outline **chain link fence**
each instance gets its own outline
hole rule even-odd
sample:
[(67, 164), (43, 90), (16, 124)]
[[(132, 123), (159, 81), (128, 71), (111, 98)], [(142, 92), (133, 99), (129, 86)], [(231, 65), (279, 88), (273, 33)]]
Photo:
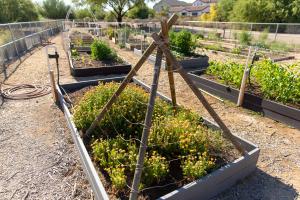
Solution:
[(263, 32), (267, 37), (268, 41), (274, 41), (284, 43), (290, 45), (296, 45), (300, 46), (300, 23), (252, 23), (230, 22), (216, 22), (194, 21), (182, 21), (175, 26), (177, 28), (183, 28), (188, 29), (195, 32), (199, 32), (204, 34), (208, 34), (212, 32), (218, 33), (223, 39), (232, 40), (236, 40), (236, 34), (244, 31), (248, 32), (252, 35), (253, 39), (259, 39)]
[[(16, 69), (21, 61), (21, 57), (32, 50), (36, 47), (48, 41), (48, 39), (63, 30), (64, 26), (64, 21), (60, 20), (54, 20), (52, 21), (44, 21), (28, 22), (18, 23), (0, 24), (0, 82), (1, 82), (8, 78)], [(14, 62), (19, 60), (20, 62)]]

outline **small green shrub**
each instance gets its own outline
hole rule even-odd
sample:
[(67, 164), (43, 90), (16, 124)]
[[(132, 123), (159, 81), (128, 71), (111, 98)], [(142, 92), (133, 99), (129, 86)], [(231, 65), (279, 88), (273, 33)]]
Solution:
[(110, 39), (113, 37), (114, 37), (114, 29), (112, 27), (108, 27), (106, 31), (106, 33)]
[(271, 50), (279, 51), (284, 52), (289, 52), (291, 49), (291, 47), (287, 44), (283, 42), (274, 41), (269, 44), (271, 45), (269, 45)]
[(242, 52), (242, 47), (236, 47), (232, 49), (231, 52), (231, 53), (240, 55)]
[(111, 49), (107, 43), (101, 40), (96, 40), (92, 43), (91, 48), (91, 55), (93, 59), (98, 60), (113, 60), (117, 59), (117, 56), (115, 52)]
[(264, 29), (264, 31), (260, 33), (259, 37), (255, 44), (257, 46), (261, 48), (269, 48), (268, 41), (269, 29), (267, 28), (268, 29)]
[(74, 58), (78, 58), (79, 56), (79, 54), (77, 50), (75, 49), (71, 49), (71, 56)]
[(250, 33), (246, 31), (242, 31), (242, 32), (238, 34), (239, 43), (242, 45), (250, 45), (252, 40), (252, 38), (251, 33)]
[(194, 37), (191, 32), (190, 32), (186, 30), (182, 30), (179, 32), (170, 32), (169, 37), (171, 48), (173, 50), (184, 55), (184, 56), (188, 56), (192, 55), (194, 50), (196, 47), (196, 42)]
[(208, 35), (208, 39), (211, 40), (216, 40), (216, 41), (220, 40), (220, 34), (216, 32), (209, 32)]

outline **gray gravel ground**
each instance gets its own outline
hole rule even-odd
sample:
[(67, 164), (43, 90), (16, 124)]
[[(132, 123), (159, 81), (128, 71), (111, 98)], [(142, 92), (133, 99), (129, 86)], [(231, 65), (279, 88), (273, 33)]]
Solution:
[[(51, 94), (43, 97), (35, 99), (18, 101), (6, 101), (0, 109), (0, 176), (0, 199), (91, 199), (91, 191), (81, 167), (79, 160), (79, 156), (75, 149), (62, 112), (52, 102)], [(30, 83), (39, 83), (44, 84), (48, 83), (46, 60), (44, 54), (45, 50), (43, 49), (36, 50), (30, 58), (25, 60), (7, 82), (11, 84)]]

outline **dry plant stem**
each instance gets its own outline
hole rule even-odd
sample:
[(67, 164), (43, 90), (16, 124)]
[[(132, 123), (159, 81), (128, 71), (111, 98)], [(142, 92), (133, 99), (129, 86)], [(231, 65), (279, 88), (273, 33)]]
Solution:
[[(148, 58), (156, 47), (156, 43), (152, 42), (143, 55), (136, 64), (123, 81), (115, 93), (104, 107), (99, 114), (95, 119), (89, 128), (84, 136), (85, 137), (86, 137), (90, 136), (93, 131), (109, 109), (111, 108), (113, 104), (117, 99), (118, 97), (122, 92), (125, 88), (126, 86), (131, 80), (136, 73), (142, 66), (143, 64)], [(175, 23), (178, 18), (179, 17), (175, 14), (169, 19), (168, 24), (168, 28), (169, 28)], [(159, 34), (161, 35), (161, 31)]]
[[(168, 58), (166, 58), (167, 69), (168, 71), (168, 76), (170, 89), (171, 97), (173, 108), (176, 111), (177, 104), (176, 97), (175, 85), (173, 72), (173, 68)], [(167, 20), (164, 18), (161, 24), (162, 30), (162, 34), (167, 46), (168, 47), (169, 47), (169, 43), (168, 33)]]
[(162, 53), (161, 49), (158, 49), (157, 54), (154, 70), (154, 74), (150, 93), (150, 97), (145, 119), (145, 126), (144, 126), (140, 145), (138, 157), (133, 181), (129, 200), (136, 200), (138, 196), (139, 191), (138, 191), (143, 169), (145, 156), (147, 148), (149, 134), (152, 123), (153, 111), (154, 111), (155, 99), (157, 94), (158, 82), (159, 78), (162, 59)]
[(160, 37), (155, 33), (153, 33), (152, 36), (154, 40), (165, 55), (165, 56), (169, 58), (171, 64), (178, 72), (182, 77), (193, 92), (201, 102), (208, 112), (223, 131), (223, 135), (232, 142), (242, 155), (246, 156), (247, 152), (243, 146), (236, 140), (230, 131), (214, 110), (210, 105), (201, 92), (189, 77), (187, 73), (184, 71), (182, 67), (175, 58)]

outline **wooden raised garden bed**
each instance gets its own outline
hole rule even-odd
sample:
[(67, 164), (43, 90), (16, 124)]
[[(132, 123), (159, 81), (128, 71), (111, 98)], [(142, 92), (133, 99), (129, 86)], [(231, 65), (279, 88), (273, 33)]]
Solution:
[[(99, 75), (121, 74), (127, 74), (131, 69), (131, 65), (127, 63), (118, 61), (114, 62), (115, 61), (110, 61), (106, 62), (96, 61), (92, 60), (89, 53), (85, 52), (78, 52), (80, 61), (75, 61), (77, 60), (73, 59), (70, 52), (68, 52), (69, 63), (70, 65), (71, 74), (76, 77), (83, 77)], [(86, 60), (84, 65), (82, 60), (81, 56), (84, 56)]]
[[(205, 55), (206, 56), (201, 56), (194, 58), (192, 58), (181, 60), (179, 62), (182, 66), (182, 67), (188, 71), (201, 70), (206, 69), (209, 65), (209, 57)], [(149, 62), (154, 63), (155, 63), (156, 57), (155, 55), (150, 55), (148, 59)], [(142, 56), (143, 52), (140, 50), (135, 48), (134, 51), (135, 54), (141, 56)], [(162, 61), (162, 68), (165, 69), (166, 69), (166, 63), (163, 59)]]
[[(208, 199), (215, 196), (221, 192), (229, 188), (237, 182), (247, 176), (256, 169), (256, 166), (260, 149), (255, 145), (237, 136), (234, 136), (245, 148), (248, 152), (246, 156), (243, 156), (229, 163), (198, 180), (192, 182), (159, 198), (162, 199), (200, 199)], [(74, 92), (89, 86), (94, 86), (100, 82), (122, 81), (124, 77), (117, 77), (119, 78), (98, 80), (68, 84), (57, 86), (60, 104), (63, 110), (75, 144), (80, 156), (83, 168), (92, 187), (96, 199), (109, 199), (108, 193), (106, 191), (104, 186), (100, 180), (98, 168), (96, 168), (82, 139), (72, 119), (73, 119), (67, 103), (65, 100), (63, 91), (70, 93)], [(147, 91), (150, 89), (147, 85), (138, 80), (134, 79), (133, 81)], [(204, 123), (208, 126), (214, 129), (219, 129), (216, 125), (204, 119)], [(163, 95), (158, 93), (158, 96), (164, 100), (171, 102), (168, 98)]]
[[(263, 113), (263, 115), (275, 120), (285, 123), (298, 129), (300, 129), (300, 110), (296, 108), (289, 106), (270, 100), (264, 99), (261, 97), (246, 92), (244, 97), (244, 101), (242, 106), (246, 108), (254, 111)], [(201, 76), (205, 71), (194, 71), (189, 74), (191, 78), (198, 87), (212, 94), (231, 101), (236, 103), (238, 99), (239, 94), (239, 90), (234, 88), (217, 82), (206, 78)]]

